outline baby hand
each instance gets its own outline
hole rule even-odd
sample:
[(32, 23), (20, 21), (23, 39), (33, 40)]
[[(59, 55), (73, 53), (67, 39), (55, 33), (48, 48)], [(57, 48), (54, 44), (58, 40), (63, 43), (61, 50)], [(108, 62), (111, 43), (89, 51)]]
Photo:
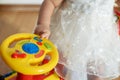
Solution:
[(50, 35), (50, 30), (49, 26), (43, 25), (37, 25), (37, 26), (34, 31), (34, 33), (38, 35), (42, 38), (44, 38), (48, 39)]

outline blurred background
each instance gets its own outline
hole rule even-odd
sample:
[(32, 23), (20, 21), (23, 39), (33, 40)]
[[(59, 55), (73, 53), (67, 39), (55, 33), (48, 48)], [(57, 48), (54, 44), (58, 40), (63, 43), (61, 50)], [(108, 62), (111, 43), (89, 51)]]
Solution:
[[(36, 25), (36, 23), (40, 7), (40, 6), (43, 1), (44, 0), (0, 0), (0, 45), (2, 41), (10, 35), (17, 33), (23, 33), (21, 32), (27, 33), (25, 32), (32, 33), (33, 30), (35, 25)], [(11, 70), (4, 62), (1, 58), (0, 56), (0, 74), (2, 74), (2, 75), (7, 73), (11, 71)], [(120, 80), (118, 77), (116, 80)]]
[(0, 4), (6, 4), (4, 5), (8, 4), (12, 4), (13, 5), (17, 4), (21, 4), (24, 5), (22, 4), (29, 5), (27, 4), (31, 5), (35, 5), (33, 4), (37, 5), (41, 4), (43, 0), (0, 0)]
[[(10, 35), (17, 33), (21, 33), (22, 32), (27, 33), (25, 32), (31, 33), (33, 29), (36, 24), (37, 19), (39, 10), (40, 8), (40, 6), (43, 0), (0, 0), (0, 43), (6, 38)], [(1, 58), (0, 56), (0, 74), (5, 74), (11, 71), (11, 70), (4, 62)]]

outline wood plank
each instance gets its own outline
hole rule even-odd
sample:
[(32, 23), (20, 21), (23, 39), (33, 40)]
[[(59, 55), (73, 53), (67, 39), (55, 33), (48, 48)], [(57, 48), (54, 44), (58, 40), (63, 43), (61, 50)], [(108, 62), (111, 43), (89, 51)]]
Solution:
[(7, 5), (0, 5), (0, 11), (19, 11), (23, 12), (30, 11), (35, 11), (33, 12), (38, 11), (39, 11), (40, 5), (9, 5), (5, 4)]

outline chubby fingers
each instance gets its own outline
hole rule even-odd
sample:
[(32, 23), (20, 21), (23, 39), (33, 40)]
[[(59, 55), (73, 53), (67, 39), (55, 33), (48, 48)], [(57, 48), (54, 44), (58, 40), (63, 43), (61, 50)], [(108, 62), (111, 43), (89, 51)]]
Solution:
[(36, 34), (40, 36), (41, 38), (45, 38), (48, 39), (50, 35), (50, 31), (46, 31), (38, 32), (40, 31), (35, 31), (34, 34)]
[(44, 33), (39, 35), (41, 36), (39, 37), (44, 38), (48, 39), (50, 35), (50, 33)]

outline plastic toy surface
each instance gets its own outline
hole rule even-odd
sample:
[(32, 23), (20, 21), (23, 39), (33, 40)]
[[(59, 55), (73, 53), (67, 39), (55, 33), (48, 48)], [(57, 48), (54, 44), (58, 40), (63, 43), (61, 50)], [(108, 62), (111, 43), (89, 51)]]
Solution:
[[(16, 79), (18, 80), (61, 80), (55, 73), (53, 69), (56, 65), (58, 61), (58, 52), (56, 48), (53, 44), (53, 43), (46, 39), (42, 39), (38, 36), (34, 34), (26, 33), (22, 33), (18, 34), (15, 34), (9, 37), (5, 40), (2, 43), (0, 48), (1, 54), (1, 55), (4, 60), (8, 65), (9, 67), (18, 72), (17, 74), (19, 78)], [(12, 79), (5, 79), (8, 80), (14, 80)], [(40, 77), (43, 77), (44, 74), (44, 78), (44, 79)], [(46, 78), (45, 76), (46, 74), (47, 76)], [(49, 74), (49, 78), (48, 76)]]
[(118, 26), (118, 34), (120, 37), (120, 7), (114, 7), (114, 12), (115, 14), (118, 18), (117, 22)]
[(114, 12), (119, 18), (120, 14), (120, 7), (114, 7)]

